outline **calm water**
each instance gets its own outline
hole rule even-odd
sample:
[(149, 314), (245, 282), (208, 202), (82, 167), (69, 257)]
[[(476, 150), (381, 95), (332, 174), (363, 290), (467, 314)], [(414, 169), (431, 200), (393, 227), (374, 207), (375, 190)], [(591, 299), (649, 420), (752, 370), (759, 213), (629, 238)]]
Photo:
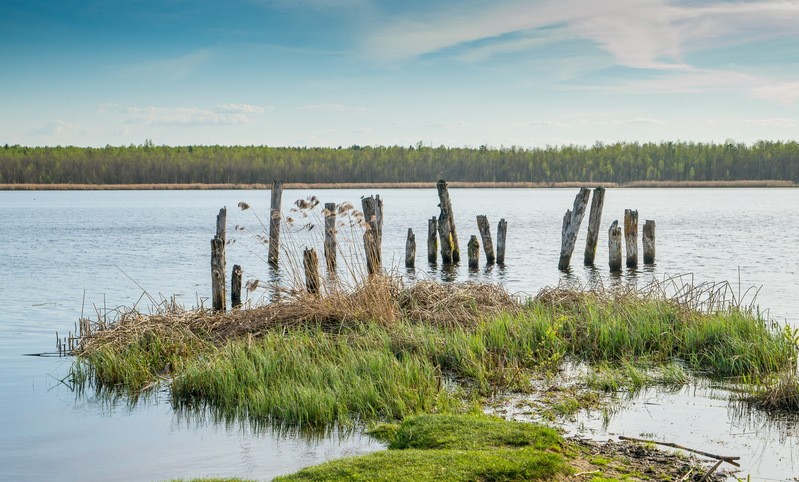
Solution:
[[(154, 297), (176, 295), (179, 301), (191, 307), (210, 296), (209, 247), (218, 208), (228, 206), (229, 237), (237, 240), (228, 247), (228, 265), (243, 264), (246, 278), (268, 279), (264, 250), (254, 235), (260, 226), (254, 214), (267, 218), (269, 191), (191, 191), (121, 192), (0, 192), (0, 379), (0, 480), (37, 480), (54, 477), (71, 480), (129, 479), (134, 480), (233, 475), (263, 479), (328, 459), (382, 448), (365, 437), (311, 441), (180, 417), (171, 411), (166, 394), (135, 407), (100, 399), (78, 397), (59, 381), (68, 371), (70, 359), (22, 356), (53, 350), (56, 332), (72, 331), (82, 309), (86, 315), (136, 303), (144, 290)], [(695, 281), (729, 281), (735, 290), (758, 286), (757, 302), (772, 318), (799, 324), (799, 251), (796, 247), (799, 230), (799, 190), (771, 189), (619, 189), (607, 191), (595, 272), (582, 266), (586, 218), (575, 252), (571, 281), (584, 283), (599, 275), (605, 283), (639, 283), (681, 274)], [(494, 228), (501, 217), (509, 221), (506, 266), (469, 272), (464, 266), (456, 273), (459, 280), (476, 279), (503, 283), (509, 290), (533, 294), (540, 288), (560, 282), (565, 276), (557, 271), (562, 215), (572, 204), (577, 189), (517, 190), (451, 190), (462, 251), (470, 234), (477, 234), (474, 216), (485, 213)], [(384, 260), (398, 266), (403, 259), (407, 227), (413, 228), (418, 241), (417, 276), (451, 277), (425, 264), (426, 219), (438, 213), (436, 191), (432, 190), (380, 190), (385, 201)], [(607, 226), (615, 219), (621, 220), (625, 208), (638, 208), (641, 226), (646, 218), (657, 220), (657, 266), (615, 279), (607, 277)], [(324, 202), (359, 202), (360, 197), (376, 192), (354, 190), (284, 191), (284, 206), (315, 193)], [(321, 244), (318, 230), (296, 232), (291, 237), (298, 246), (306, 240)], [(235, 205), (246, 200), (254, 209), (241, 212)], [(294, 231), (316, 218), (298, 218)], [(246, 226), (247, 230), (231, 232), (234, 225)], [(783, 206), (793, 206), (789, 213), (778, 211)]]

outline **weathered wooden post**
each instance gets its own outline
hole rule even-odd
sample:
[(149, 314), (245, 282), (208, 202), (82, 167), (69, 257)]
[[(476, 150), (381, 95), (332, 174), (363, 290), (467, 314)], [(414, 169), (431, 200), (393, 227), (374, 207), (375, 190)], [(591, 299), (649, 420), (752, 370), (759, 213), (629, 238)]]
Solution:
[(408, 268), (412, 268), (415, 266), (416, 246), (415, 236), (411, 228), (409, 227), (406, 242), (405, 265)]
[(305, 248), (303, 254), (303, 262), (305, 274), (307, 291), (312, 294), (319, 294), (320, 283), (318, 264), (318, 257), (314, 248)]
[(470, 239), (467, 245), (468, 263), (470, 268), (478, 268), (479, 264), (479, 254), (480, 244), (478, 240), (476, 235), (471, 235)]
[(618, 224), (618, 220), (614, 220), (609, 229), (608, 234), (609, 260), (609, 267), (611, 272), (616, 272), (621, 271), (622, 265), (622, 238), (621, 229)]
[(490, 265), (495, 262), (495, 254), (490, 231), (490, 227), (486, 215), (477, 215), (477, 221), (478, 229), (480, 233), (486, 257), (486, 263)]
[(575, 199), (572, 210), (567, 210), (563, 218), (562, 235), (562, 243), (558, 267), (561, 271), (569, 268), (570, 261), (576, 242), (577, 235), (583, 217), (585, 212), (590, 195), (590, 189), (586, 188), (581, 188)]
[(446, 208), (441, 207), (441, 213), (438, 219), (438, 229), (441, 247), (442, 263), (446, 265), (453, 263), (453, 247), (448, 217)]
[(449, 238), (451, 239), (452, 251), (452, 262), (456, 263), (460, 261), (460, 255), (459, 246), (454, 217), (451, 202), (448, 191), (446, 180), (439, 180), (437, 183), (437, 189), (442, 213), (446, 212), (449, 229)]
[(270, 223), (269, 234), (269, 246), (268, 261), (271, 266), (278, 267), (279, 244), (281, 217), (281, 205), (283, 186), (283, 181), (273, 181), (271, 189)]
[(336, 249), (337, 245), (336, 234), (336, 207), (335, 203), (325, 203), (324, 215), (325, 223), (325, 230), (324, 253), (328, 274), (336, 274)]
[(655, 244), (655, 220), (646, 220), (643, 229), (642, 237), (643, 239), (643, 249), (644, 265), (650, 265), (654, 264), (655, 260), (656, 247)]
[(216, 232), (215, 236), (211, 241), (211, 264), (212, 286), (212, 308), (216, 311), (226, 311), (225, 281), (226, 275), (225, 247), (226, 241), (226, 208), (223, 207), (219, 212), (216, 221)]
[(241, 294), (242, 274), (242, 270), (240, 265), (237, 264), (233, 266), (231, 278), (231, 306), (233, 309), (237, 308), (241, 306)]
[(432, 264), (436, 264), (437, 252), (437, 219), (434, 215), (428, 222), (428, 237), (427, 244), (428, 262)]
[(624, 227), (624, 231), (626, 250), (626, 266), (629, 268), (636, 268), (638, 264), (638, 249), (637, 245), (638, 235), (638, 214), (637, 210), (625, 209)]
[(605, 188), (600, 186), (594, 189), (589, 218), (589, 222), (584, 257), (584, 264), (589, 266), (594, 264), (596, 250), (601, 223), (602, 210), (604, 202)]
[(364, 237), (364, 243), (367, 259), (367, 270), (369, 274), (376, 274), (381, 270), (382, 262), (382, 249), (383, 203), (379, 195), (362, 198), (362, 204), (364, 219), (368, 225)]
[(506, 240), (507, 228), (507, 221), (503, 218), (498, 222), (497, 235), (497, 253), (496, 260), (497, 264), (504, 265), (505, 253)]

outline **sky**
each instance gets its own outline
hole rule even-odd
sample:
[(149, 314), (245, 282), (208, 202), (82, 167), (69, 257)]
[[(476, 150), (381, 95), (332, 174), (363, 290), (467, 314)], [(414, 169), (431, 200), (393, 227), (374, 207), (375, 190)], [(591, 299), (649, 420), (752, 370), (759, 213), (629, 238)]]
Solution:
[(799, 129), (799, 0), (726, 1), (610, 0), (398, 0), (2, 0), (0, 12), (0, 144), (97, 146), (154, 143), (158, 145), (247, 145), (302, 146), (399, 145), (533, 147), (617, 142), (794, 140)]

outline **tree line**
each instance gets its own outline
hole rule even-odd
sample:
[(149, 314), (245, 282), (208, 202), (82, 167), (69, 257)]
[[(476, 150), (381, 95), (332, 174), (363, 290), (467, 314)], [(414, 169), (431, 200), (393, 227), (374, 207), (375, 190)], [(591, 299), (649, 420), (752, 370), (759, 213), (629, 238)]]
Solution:
[(245, 146), (157, 146), (148, 141), (141, 145), (94, 148), (66, 146), (50, 147), (3, 146), (0, 150), (0, 183), (45, 183), (128, 184), (153, 183), (265, 183), (277, 178), (287, 182), (421, 182), (444, 178), (451, 181), (478, 182), (596, 182), (786, 180), (799, 182), (799, 142), (761, 141), (751, 145), (729, 142), (723, 144), (683, 142), (595, 144), (591, 146), (567, 146), (536, 148), (480, 148), (412, 146), (367, 147), (357, 146), (342, 148)]

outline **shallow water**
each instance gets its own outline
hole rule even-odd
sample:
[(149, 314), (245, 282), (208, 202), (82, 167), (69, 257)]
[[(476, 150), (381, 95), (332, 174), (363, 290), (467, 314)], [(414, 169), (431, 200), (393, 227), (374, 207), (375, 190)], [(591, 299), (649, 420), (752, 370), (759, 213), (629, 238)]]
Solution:
[[(314, 441), (182, 418), (173, 412), (166, 395), (131, 408), (101, 399), (79, 398), (60, 381), (67, 373), (71, 359), (22, 356), (54, 350), (56, 332), (65, 336), (81, 315), (110, 312), (117, 306), (147, 305), (143, 290), (156, 299), (173, 295), (186, 306), (207, 305), (210, 292), (209, 247), (218, 208), (227, 205), (229, 230), (228, 265), (242, 264), (246, 279), (269, 280), (264, 248), (254, 236), (261, 227), (253, 213), (267, 219), (269, 191), (101, 191), (93, 192), (0, 192), (0, 304), (0, 480), (58, 478), (72, 480), (126, 479), (135, 480), (231, 475), (264, 479), (330, 458), (382, 448), (365, 437), (333, 438)], [(473, 272), (462, 266), (450, 274), (425, 263), (426, 219), (438, 214), (436, 191), (432, 190), (384, 190), (380, 193), (385, 202), (384, 261), (397, 267), (403, 259), (407, 227), (412, 227), (417, 237), (417, 276), (502, 282), (510, 291), (530, 293), (565, 280), (582, 284), (597, 278), (604, 284), (639, 283), (687, 273), (684, 280), (730, 282), (734, 293), (746, 294), (748, 286), (760, 287), (756, 302), (773, 318), (799, 324), (799, 253), (794, 244), (799, 235), (799, 211), (778, 212), (778, 206), (799, 206), (799, 189), (608, 189), (595, 270), (582, 267), (585, 225), (581, 231), (569, 275), (557, 271), (562, 215), (572, 204), (576, 189), (511, 190), (507, 189), (463, 189), (451, 191), (462, 251), (470, 234), (477, 234), (474, 216), (486, 213), (494, 229), (501, 216), (509, 222), (506, 267), (483, 267)], [(638, 208), (640, 226), (646, 218), (657, 220), (657, 265), (615, 278), (607, 275), (607, 227), (613, 219), (621, 219), (625, 208)], [(358, 201), (375, 192), (356, 190), (284, 191), (286, 211), (292, 200), (316, 194), (324, 202)], [(298, 220), (287, 238), (299, 249), (307, 239), (321, 251), (321, 228), (298, 231), (310, 219), (294, 213)], [(719, 418), (711, 423), (732, 430), (733, 417)], [(240, 200), (254, 207), (244, 212), (235, 207)], [(752, 465), (755, 476), (765, 466)], [(247, 226), (246, 231), (233, 231), (235, 225)], [(792, 431), (784, 441), (795, 443)], [(343, 247), (360, 245), (342, 240)], [(745, 296), (748, 304), (754, 291)]]

